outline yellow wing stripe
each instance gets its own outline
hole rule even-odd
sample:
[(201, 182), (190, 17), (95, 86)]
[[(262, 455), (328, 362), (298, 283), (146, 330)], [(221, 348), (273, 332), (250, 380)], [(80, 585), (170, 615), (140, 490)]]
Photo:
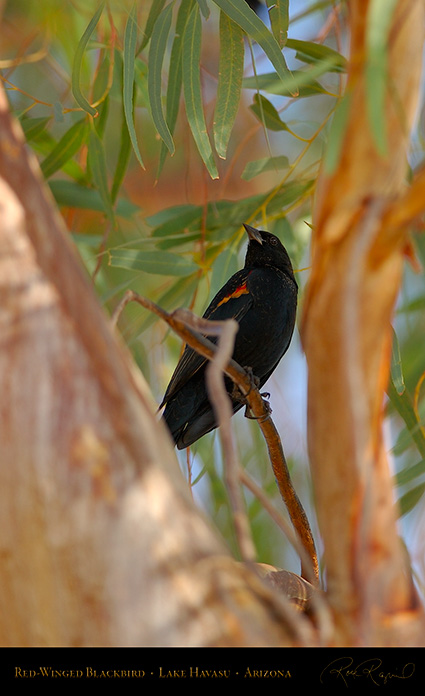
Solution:
[(218, 303), (217, 307), (221, 306), (222, 304), (227, 303), (230, 299), (237, 298), (244, 294), (249, 294), (249, 289), (248, 291), (246, 281), (245, 283), (238, 287), (234, 292), (229, 295), (225, 297)]

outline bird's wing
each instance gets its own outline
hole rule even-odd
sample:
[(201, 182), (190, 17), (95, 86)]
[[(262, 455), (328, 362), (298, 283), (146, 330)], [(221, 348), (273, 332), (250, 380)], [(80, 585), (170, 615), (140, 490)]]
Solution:
[[(217, 293), (204, 313), (203, 318), (216, 321), (221, 321), (232, 318), (239, 322), (252, 305), (252, 301), (247, 284), (250, 269), (242, 269), (233, 275), (221, 290)], [(205, 358), (190, 347), (186, 346), (173, 374), (162, 402), (159, 408), (166, 404), (203, 365), (207, 362)], [(207, 336), (212, 343), (217, 343), (217, 336)]]

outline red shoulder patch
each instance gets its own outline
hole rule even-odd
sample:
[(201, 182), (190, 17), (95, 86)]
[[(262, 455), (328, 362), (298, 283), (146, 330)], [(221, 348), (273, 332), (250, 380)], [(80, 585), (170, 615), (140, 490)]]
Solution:
[(234, 291), (230, 294), (226, 296), (218, 303), (217, 307), (221, 306), (222, 304), (227, 303), (230, 299), (237, 298), (244, 294), (249, 294), (249, 290), (247, 289), (247, 285), (246, 280), (242, 285), (238, 286), (235, 291)]

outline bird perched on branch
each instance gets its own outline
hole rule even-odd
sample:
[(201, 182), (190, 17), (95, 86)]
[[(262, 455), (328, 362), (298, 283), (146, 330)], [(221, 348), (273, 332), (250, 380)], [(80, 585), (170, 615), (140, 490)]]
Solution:
[[(233, 318), (239, 325), (234, 344), (233, 359), (243, 367), (250, 370), (259, 388), (264, 385), (289, 347), (295, 324), (297, 301), (297, 285), (288, 253), (278, 238), (269, 232), (257, 230), (249, 225), (243, 224), (249, 238), (244, 267), (231, 277), (213, 299), (203, 315), (207, 319), (217, 321)], [(173, 374), (160, 407), (165, 406), (163, 417), (179, 450), (188, 447), (201, 437), (217, 427), (217, 421), (208, 396), (205, 378), (207, 360), (187, 345)], [(232, 381), (225, 376), (226, 388), (232, 400), (233, 414), (244, 405), (243, 399), (236, 396)], [(210, 341), (215, 343), (218, 339), (211, 336)]]

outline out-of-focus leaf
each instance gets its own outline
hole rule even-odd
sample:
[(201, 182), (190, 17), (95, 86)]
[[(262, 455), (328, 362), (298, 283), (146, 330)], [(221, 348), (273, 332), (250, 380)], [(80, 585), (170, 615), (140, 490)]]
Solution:
[(79, 149), (85, 141), (88, 133), (88, 124), (86, 119), (81, 119), (70, 127), (69, 129), (62, 137), (49, 154), (43, 161), (40, 166), (44, 176), (47, 179), (64, 166)]
[(261, 173), (272, 170), (286, 169), (289, 165), (289, 159), (285, 156), (275, 156), (277, 157), (264, 158), (249, 162), (244, 169), (242, 173), (241, 178), (248, 181)]
[(287, 36), (289, 21), (289, 0), (267, 0), (270, 21), (273, 34), (281, 50), (286, 45), (287, 41)]
[(164, 115), (161, 92), (162, 78), (162, 67), (171, 25), (173, 3), (170, 3), (161, 13), (157, 19), (152, 34), (148, 62), (148, 89), (150, 100), (150, 107), (154, 124), (163, 141), (172, 155), (175, 150), (174, 143)]
[(25, 117), (20, 120), (20, 123), (27, 141), (28, 142), (36, 138), (44, 131), (46, 126), (49, 122), (51, 120), (50, 117), (31, 118)]
[[(59, 206), (84, 209), (102, 212), (104, 211), (104, 205), (100, 194), (97, 190), (86, 187), (77, 183), (65, 180), (53, 180), (48, 183), (56, 201)], [(116, 214), (124, 218), (130, 218), (136, 213), (140, 212), (140, 208), (131, 202), (123, 199), (118, 201), (115, 210)]]
[(119, 249), (113, 249), (109, 251), (109, 264), (114, 267), (119, 267), (131, 270), (143, 271), (150, 274), (172, 276), (186, 276), (190, 275), (198, 270), (197, 265), (192, 261), (181, 256), (167, 252), (161, 251), (147, 251), (124, 248)]
[(96, 130), (92, 128), (89, 135), (88, 158), (89, 165), (91, 170), (94, 182), (101, 197), (106, 215), (112, 222), (114, 219), (114, 214), (111, 197), (108, 186), (106, 162), (103, 144)]
[(327, 174), (331, 174), (337, 166), (339, 159), (350, 112), (351, 98), (351, 94), (347, 91), (339, 103), (334, 114), (328, 138), (327, 148), (325, 152), (324, 161), (324, 168)]
[(124, 112), (123, 113), (121, 128), (120, 145), (111, 191), (111, 199), (114, 204), (115, 202), (126, 172), (130, 158), (132, 147)]
[[(277, 95), (291, 97), (288, 80), (281, 80), (276, 72), (271, 72), (248, 77), (243, 79), (242, 88), (250, 89), (261, 90)], [(293, 71), (293, 75), (296, 79), (299, 90), (297, 95), (299, 98), (313, 96), (317, 94), (323, 94), (328, 92), (314, 79), (327, 71), (324, 63), (305, 71)]]
[(421, 456), (421, 457), (425, 459), (425, 434), (420, 422), (419, 423), (411, 397), (406, 388), (400, 395), (398, 392), (391, 378), (390, 378), (387, 390), (391, 403), (404, 421)]
[(209, 139), (203, 110), (200, 74), (201, 41), (202, 25), (198, 5), (195, 5), (189, 15), (184, 32), (182, 44), (182, 67), (183, 87), (187, 119), (198, 150), (212, 179), (219, 178)]
[(403, 516), (412, 510), (418, 503), (424, 494), (425, 490), (425, 483), (423, 483), (410, 490), (400, 497), (401, 498), (397, 501), (400, 513), (400, 516)]
[(210, 10), (208, 5), (207, 0), (197, 0), (200, 9), (202, 14), (205, 19), (208, 19), (210, 14)]
[(288, 129), (285, 123), (281, 119), (277, 110), (266, 97), (258, 93), (254, 95), (254, 103), (249, 108), (255, 115), (265, 128), (275, 131), (287, 131)]
[(391, 374), (393, 383), (396, 390), (399, 395), (403, 393), (405, 386), (402, 365), (400, 349), (398, 338), (394, 330), (393, 333), (392, 353), (391, 366)]
[(155, 228), (153, 232), (153, 237), (164, 237), (179, 233), (195, 222), (200, 222), (202, 211), (201, 206), (189, 206), (191, 207), (182, 206), (181, 210), (177, 212), (175, 216)]
[(149, 13), (143, 38), (140, 46), (137, 51), (137, 55), (143, 50), (149, 41), (151, 37), (153, 29), (155, 25), (157, 18), (161, 12), (165, 4), (165, 0), (152, 0), (152, 2)]
[(371, 0), (367, 13), (366, 46), (367, 53), (366, 76), (366, 98), (369, 122), (379, 154), (385, 155), (387, 151), (387, 141), (385, 125), (385, 103), (388, 86), (387, 54), (388, 48), (388, 38), (394, 11), (397, 4), (396, 0)]
[(97, 110), (91, 106), (82, 93), (80, 84), (81, 74), (81, 70), (83, 58), (87, 44), (99, 20), (104, 8), (105, 0), (101, 1), (94, 15), (90, 21), (79, 42), (75, 52), (72, 72), (71, 85), (72, 90), (75, 100), (83, 110), (93, 116), (97, 116)]
[(234, 21), (253, 39), (260, 45), (274, 67), (280, 79), (288, 81), (289, 92), (296, 97), (298, 90), (296, 81), (288, 68), (280, 47), (274, 36), (244, 0), (213, 0), (217, 5)]
[(347, 68), (347, 62), (346, 58), (336, 51), (328, 46), (312, 42), (295, 39), (288, 39), (286, 43), (286, 47), (296, 50), (296, 58), (304, 62), (313, 63), (319, 63), (326, 60), (328, 71), (341, 72), (345, 72)]
[[(170, 133), (173, 134), (179, 110), (182, 81), (181, 43), (187, 19), (193, 7), (195, 0), (182, 0), (177, 14), (175, 34), (171, 50), (168, 79), (166, 99), (166, 120)], [(159, 177), (163, 167), (167, 153), (167, 149), (163, 141), (161, 141), (161, 146), (157, 177)]]
[(395, 479), (396, 485), (403, 486), (409, 483), (413, 480), (422, 476), (425, 475), (425, 459), (414, 465), (402, 470), (396, 474)]
[(217, 92), (217, 97), (214, 118), (214, 136), (215, 146), (219, 157), (225, 159), (229, 139), (237, 113), (241, 94), (244, 57), (244, 35), (239, 26), (221, 10), (219, 27), (220, 39), (219, 78)]
[(137, 2), (135, 2), (129, 15), (126, 25), (124, 37), (123, 58), (123, 100), (125, 117), (133, 149), (141, 167), (145, 168), (139, 148), (133, 118), (134, 79), (135, 55), (138, 29), (137, 24)]

